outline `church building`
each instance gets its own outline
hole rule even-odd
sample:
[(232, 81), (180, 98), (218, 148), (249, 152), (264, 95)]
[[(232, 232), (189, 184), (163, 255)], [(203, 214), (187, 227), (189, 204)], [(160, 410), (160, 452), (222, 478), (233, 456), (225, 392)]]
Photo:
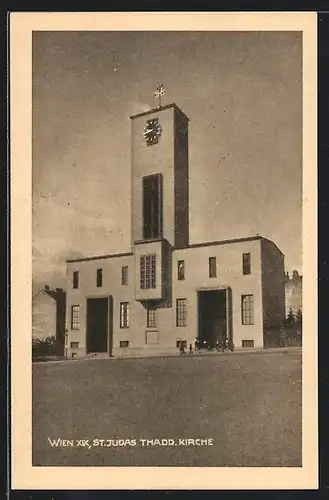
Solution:
[(67, 260), (67, 283), (66, 287), (67, 309), (66, 353), (69, 358), (93, 356), (149, 355), (176, 351), (181, 341), (187, 346), (196, 344), (216, 345), (223, 332), (236, 349), (261, 348), (265, 346), (267, 331), (278, 330), (285, 317), (285, 287), (284, 256), (275, 243), (258, 235), (241, 238), (190, 244), (189, 238), (189, 119), (176, 104), (161, 105), (161, 101), (157, 108), (131, 116), (131, 248), (125, 253)]

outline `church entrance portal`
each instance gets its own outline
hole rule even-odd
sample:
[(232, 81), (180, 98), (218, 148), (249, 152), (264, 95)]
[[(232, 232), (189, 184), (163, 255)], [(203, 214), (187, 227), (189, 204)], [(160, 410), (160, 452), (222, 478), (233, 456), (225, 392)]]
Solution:
[(87, 349), (87, 353), (104, 353), (108, 352), (111, 356), (111, 336), (111, 324), (112, 320), (111, 303), (111, 297), (104, 297), (100, 298), (87, 298), (87, 340), (86, 345)]
[(230, 318), (229, 309), (230, 311), (230, 300), (227, 288), (221, 290), (207, 290), (198, 292), (198, 343), (200, 347), (213, 348), (221, 344), (222, 338), (225, 335), (229, 341), (231, 339)]

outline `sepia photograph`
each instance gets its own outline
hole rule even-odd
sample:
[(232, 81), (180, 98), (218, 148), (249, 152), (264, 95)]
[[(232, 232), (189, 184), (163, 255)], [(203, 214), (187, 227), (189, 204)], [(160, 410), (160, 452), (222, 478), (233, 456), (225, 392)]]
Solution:
[(303, 407), (305, 338), (311, 334), (304, 326), (304, 265), (305, 169), (303, 153), (303, 60), (305, 48), (302, 29), (277, 29), (159, 30), (150, 29), (34, 29), (31, 34), (31, 275), (30, 314), (31, 425), (30, 430), (32, 468), (110, 468), (154, 468), (181, 468), (182, 474), (204, 475), (203, 470), (222, 468), (304, 469)]

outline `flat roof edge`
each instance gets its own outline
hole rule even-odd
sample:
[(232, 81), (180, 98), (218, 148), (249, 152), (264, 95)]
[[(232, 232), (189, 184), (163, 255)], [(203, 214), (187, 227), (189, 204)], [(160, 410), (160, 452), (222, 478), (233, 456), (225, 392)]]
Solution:
[(284, 254), (276, 244), (275, 242), (267, 238), (263, 238), (263, 241), (267, 243), (269, 243), (274, 246), (277, 250), (278, 252), (282, 254), (282, 256), (286, 256)]
[[(238, 243), (249, 241), (254, 241), (261, 240), (265, 239), (261, 236), (249, 236), (251, 237), (246, 237), (238, 238), (223, 240), (215, 241), (200, 243), (191, 244), (186, 247), (185, 248), (195, 248), (211, 246), (215, 246), (227, 244)], [(174, 250), (183, 250), (184, 248), (177, 248)]]
[(188, 121), (189, 121), (189, 119), (187, 115), (183, 112), (181, 108), (174, 103), (170, 103), (170, 104), (165, 105), (151, 109), (147, 111), (141, 112), (130, 116), (129, 118), (132, 119), (136, 118), (160, 111), (171, 108), (171, 107), (175, 108), (176, 111), (178, 111), (185, 116)]
[[(240, 243), (251, 241), (262, 241), (267, 242), (271, 244), (284, 256), (283, 252), (279, 248), (273, 241), (260, 235), (255, 235), (257, 236), (253, 236), (238, 238), (230, 239), (214, 241), (199, 243), (191, 244), (185, 247), (173, 248), (173, 251), (177, 251), (189, 249), (229, 244)], [(135, 252), (131, 252), (127, 252), (114, 254), (110, 254), (88, 257), (84, 257), (73, 259), (67, 259), (65, 263), (71, 263), (98, 260), (133, 256)], [(157, 242), (161, 241), (165, 241), (165, 239), (162, 238), (148, 241), (139, 241), (135, 242), (136, 245), (144, 243)]]
[(87, 261), (96, 260), (106, 259), (122, 257), (127, 256), (132, 256), (134, 252), (124, 252), (126, 253), (110, 254), (103, 255), (88, 257), (84, 257), (73, 259), (68, 259), (67, 258), (66, 263), (71, 263)]

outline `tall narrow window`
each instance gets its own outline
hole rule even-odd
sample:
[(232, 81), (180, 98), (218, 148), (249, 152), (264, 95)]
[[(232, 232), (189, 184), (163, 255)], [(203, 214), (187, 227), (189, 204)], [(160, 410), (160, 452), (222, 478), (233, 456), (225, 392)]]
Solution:
[(254, 323), (254, 305), (253, 296), (254, 295), (251, 294), (247, 295), (242, 295), (241, 298), (241, 308), (242, 324), (245, 325), (253, 325)]
[(145, 289), (156, 288), (156, 254), (150, 254), (141, 256), (140, 261), (140, 288)]
[(216, 257), (210, 257), (209, 260), (209, 277), (212, 278), (216, 278), (217, 276), (216, 261)]
[(176, 326), (187, 326), (187, 313), (186, 300), (185, 298), (181, 298), (176, 300)]
[(96, 279), (97, 283), (97, 287), (102, 287), (103, 281), (103, 270), (101, 269), (97, 269), (97, 275)]
[(251, 257), (250, 253), (243, 253), (243, 273), (244, 275), (248, 275), (251, 274)]
[(79, 271), (74, 271), (73, 274), (73, 288), (75, 289), (79, 288)]
[(144, 255), (140, 257), (140, 287), (141, 289), (145, 289), (146, 287), (146, 255)]
[(120, 305), (120, 328), (129, 328), (129, 303), (127, 302), (121, 302)]
[(178, 263), (178, 280), (185, 280), (185, 264), (184, 260), (179, 260)]
[(72, 305), (71, 308), (71, 329), (74, 330), (79, 330), (80, 326), (80, 306), (78, 305)]
[(156, 309), (152, 308), (148, 308), (147, 311), (147, 327), (151, 328), (155, 328), (156, 326)]
[(122, 268), (121, 279), (122, 285), (128, 285), (128, 266), (123, 266)]
[(150, 274), (151, 288), (156, 288), (156, 255), (154, 254), (150, 256)]
[(163, 208), (162, 197), (162, 174), (154, 174), (143, 178), (143, 239), (150, 239), (162, 237), (162, 212)]

